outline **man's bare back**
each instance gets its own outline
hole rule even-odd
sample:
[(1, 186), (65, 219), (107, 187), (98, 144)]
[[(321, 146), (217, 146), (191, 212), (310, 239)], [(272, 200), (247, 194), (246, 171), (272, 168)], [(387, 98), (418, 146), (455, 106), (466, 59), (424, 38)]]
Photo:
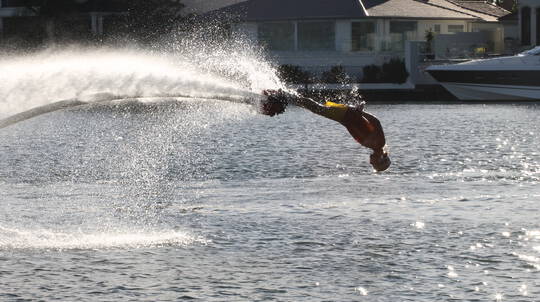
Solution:
[[(283, 112), (286, 104), (290, 103), (304, 108), (314, 113), (333, 120), (340, 123), (347, 128), (348, 131), (355, 140), (363, 146), (372, 149), (373, 151), (370, 157), (370, 162), (377, 171), (384, 171), (389, 167), (391, 162), (385, 149), (386, 145), (385, 136), (380, 121), (373, 115), (364, 111), (364, 103), (363, 102), (356, 106), (348, 106), (331, 102), (327, 102), (323, 105), (311, 99), (298, 96), (286, 93), (281, 91), (265, 91), (269, 101), (273, 102), (273, 106), (268, 106), (262, 110), (264, 114), (272, 116)], [(282, 104), (281, 107), (275, 104)]]

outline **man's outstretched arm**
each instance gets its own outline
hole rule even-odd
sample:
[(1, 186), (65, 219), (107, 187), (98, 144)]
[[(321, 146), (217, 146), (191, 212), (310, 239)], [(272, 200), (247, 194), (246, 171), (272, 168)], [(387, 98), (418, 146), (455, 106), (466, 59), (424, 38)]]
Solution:
[(281, 102), (298, 106), (308, 110), (314, 113), (339, 122), (343, 122), (341, 120), (337, 119), (335, 114), (331, 114), (332, 107), (330, 108), (317, 102), (312, 99), (299, 96), (288, 93), (281, 90), (274, 91), (268, 90), (264, 92), (268, 97), (268, 101), (274, 101)]
[(293, 96), (293, 97), (289, 99), (289, 103), (306, 109), (314, 113), (319, 115), (323, 115), (323, 114), (326, 109), (326, 107), (320, 104), (312, 99), (308, 98)]

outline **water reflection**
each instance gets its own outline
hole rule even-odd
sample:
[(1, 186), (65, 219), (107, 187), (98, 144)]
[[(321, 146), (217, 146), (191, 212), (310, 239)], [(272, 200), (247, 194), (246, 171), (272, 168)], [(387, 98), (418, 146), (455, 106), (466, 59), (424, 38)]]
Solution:
[[(368, 152), (353, 142), (341, 126), (296, 109), (274, 119), (257, 115), (245, 106), (215, 101), (185, 104), (159, 114), (133, 113), (110, 110), (71, 111), (45, 116), (0, 133), (0, 196), (4, 206), (0, 211), (0, 227), (31, 232), (26, 245), (45, 243), (55, 234), (59, 244), (100, 241), (121, 243), (132, 234), (144, 235), (128, 244), (80, 246), (59, 250), (3, 248), (0, 252), (4, 291), (23, 299), (100, 299), (79, 291), (81, 281), (73, 275), (91, 275), (96, 271), (107, 284), (85, 283), (89, 292), (115, 292), (119, 300), (143, 294), (164, 300), (185, 295), (202, 301), (249, 300), (317, 301), (321, 300), (420, 301), (513, 301), (535, 301), (540, 295), (540, 230), (538, 206), (540, 153), (536, 150), (540, 140), (536, 107), (499, 105), (369, 105), (384, 123), (395, 164), (387, 173), (373, 174), (367, 162)], [(2, 244), (25, 239), (0, 230)], [(54, 269), (59, 275), (46, 275), (38, 269), (29, 273), (29, 267)], [(34, 290), (44, 285), (55, 289), (40, 297)], [(121, 279), (120, 274), (139, 277)]]

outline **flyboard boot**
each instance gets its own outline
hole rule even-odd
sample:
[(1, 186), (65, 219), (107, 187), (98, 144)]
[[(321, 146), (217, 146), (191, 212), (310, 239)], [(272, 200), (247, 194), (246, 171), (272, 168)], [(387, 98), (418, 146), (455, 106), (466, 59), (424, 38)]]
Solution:
[(297, 97), (295, 95), (288, 93), (280, 89), (281, 90), (264, 90), (263, 93), (268, 98), (261, 102), (259, 109), (260, 113), (267, 115), (272, 116), (280, 114), (284, 112), (288, 104), (292, 99)]

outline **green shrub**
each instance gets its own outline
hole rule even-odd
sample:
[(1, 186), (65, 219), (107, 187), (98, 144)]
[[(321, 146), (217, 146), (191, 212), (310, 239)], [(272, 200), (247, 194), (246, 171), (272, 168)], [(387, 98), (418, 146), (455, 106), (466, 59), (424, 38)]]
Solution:
[(300, 66), (294, 65), (282, 65), (278, 67), (278, 74), (281, 80), (286, 83), (295, 84), (308, 84), (313, 82), (311, 73), (307, 71), (302, 70)]
[(362, 77), (360, 81), (362, 83), (379, 83), (381, 82), (382, 72), (381, 67), (373, 64), (372, 65), (368, 65), (363, 67), (363, 73)]
[(328, 71), (323, 72), (321, 76), (321, 83), (336, 84), (347, 84), (351, 82), (351, 80), (350, 76), (346, 73), (344, 68), (340, 65), (336, 65), (338, 66), (334, 66)]
[(392, 58), (389, 62), (382, 64), (382, 76), (381, 81), (387, 83), (396, 83), (400, 84), (406, 82), (409, 75), (408, 71), (406, 69), (405, 63), (403, 59), (397, 58)]

